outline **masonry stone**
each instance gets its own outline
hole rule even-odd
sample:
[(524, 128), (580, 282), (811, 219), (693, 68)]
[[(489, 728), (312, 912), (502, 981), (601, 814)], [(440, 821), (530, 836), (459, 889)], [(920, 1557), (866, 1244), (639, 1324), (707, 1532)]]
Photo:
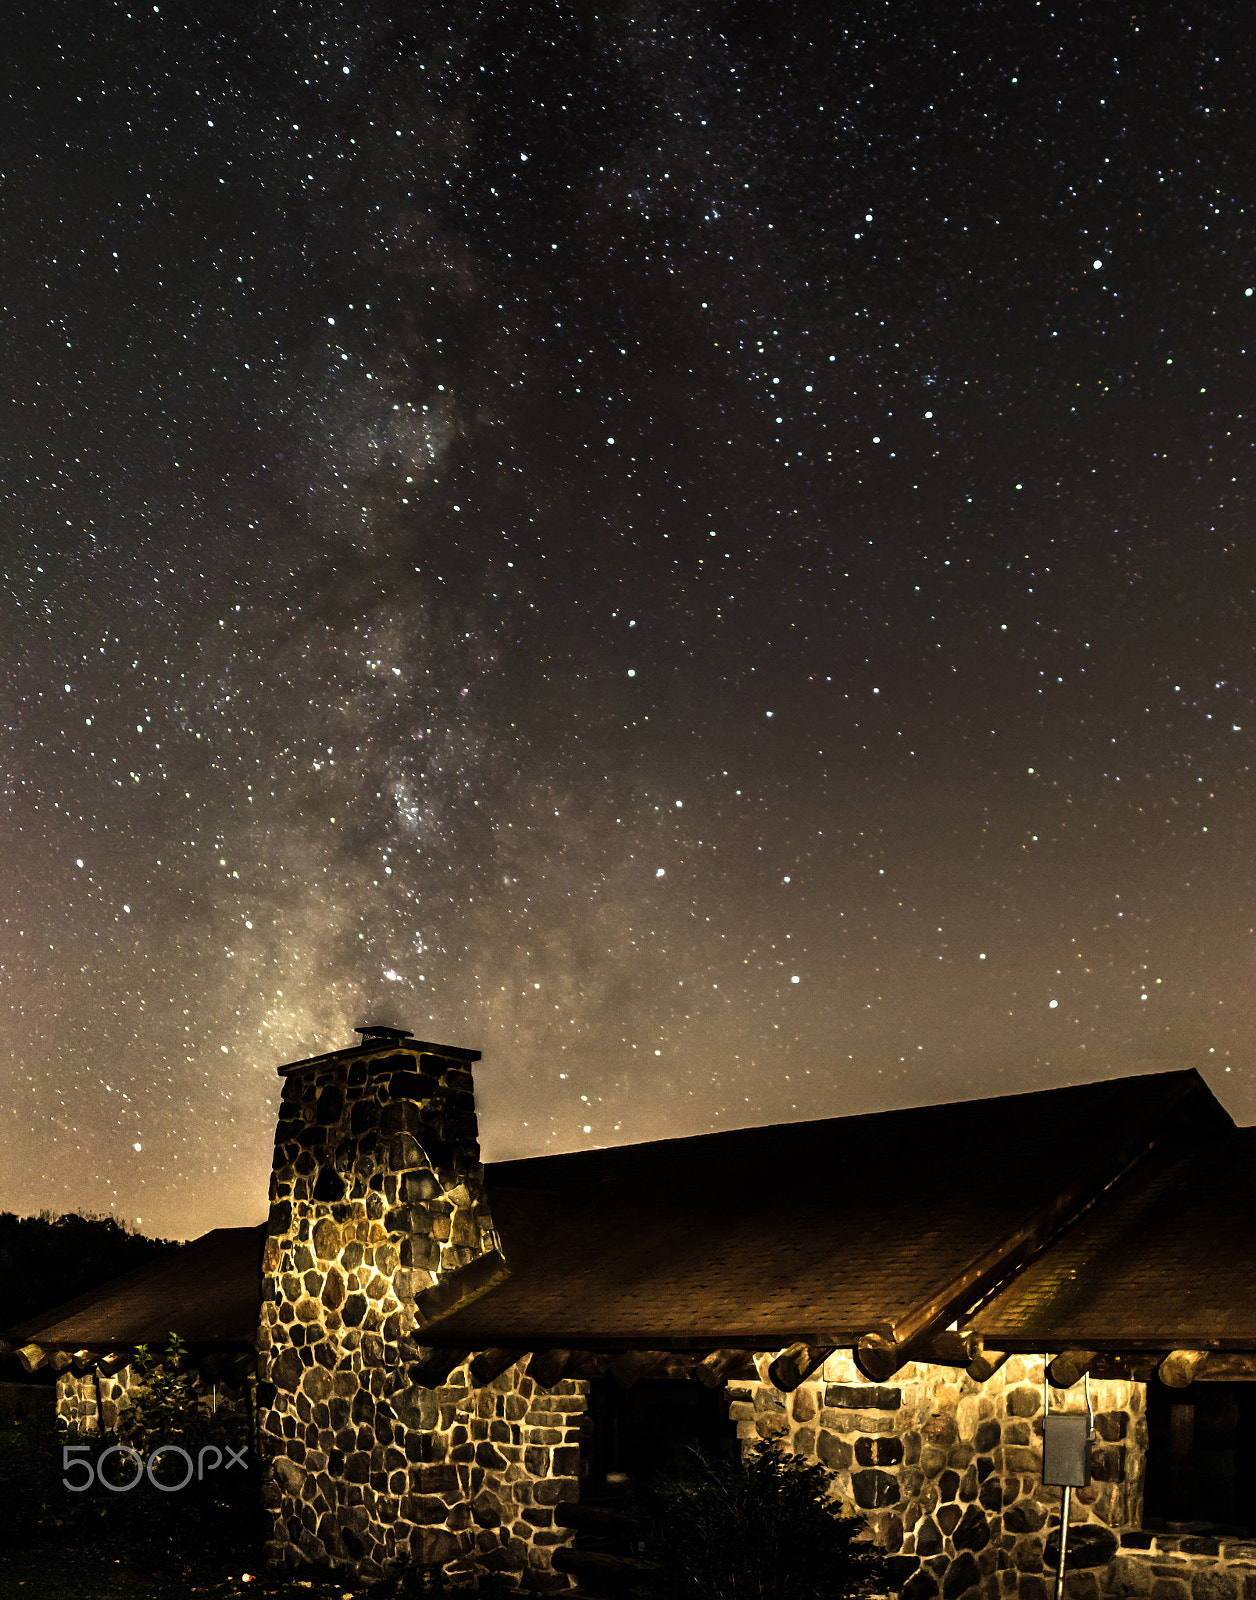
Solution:
[(861, 1436), (855, 1442), (855, 1459), (862, 1466), (887, 1466), (898, 1465), (903, 1460), (903, 1445), (900, 1439), (894, 1438)]
[(851, 1485), (855, 1504), (863, 1509), (886, 1507), (896, 1504), (898, 1500), (898, 1485), (896, 1479), (888, 1473), (877, 1469), (869, 1469), (855, 1472), (851, 1475)]
[(964, 1512), (961, 1519), (952, 1536), (954, 1545), (958, 1549), (976, 1551), (984, 1549), (991, 1539), (990, 1525), (986, 1517), (977, 1506), (971, 1505)]
[(923, 1558), (936, 1554), (943, 1549), (943, 1532), (934, 1518), (926, 1515), (916, 1526), (915, 1539), (916, 1553)]
[(822, 1428), (817, 1436), (816, 1451), (819, 1460), (829, 1467), (836, 1470), (844, 1470), (850, 1467), (853, 1459), (853, 1445), (839, 1436)]
[(901, 1389), (879, 1386), (857, 1386), (830, 1384), (825, 1389), (825, 1406), (832, 1408), (840, 1408), (857, 1411), (898, 1410), (902, 1404)]
[(1240, 1589), (1239, 1580), (1234, 1572), (1221, 1568), (1201, 1568), (1193, 1573), (1191, 1579), (1192, 1600), (1238, 1600)]
[[(1070, 1527), (1066, 1553), (1066, 1565), (1068, 1569), (1106, 1566), (1116, 1555), (1119, 1543), (1117, 1534), (1101, 1524), (1087, 1523)], [(1059, 1559), (1059, 1530), (1053, 1529), (1047, 1539), (1044, 1553), (1047, 1564), (1054, 1569)]]
[(956, 1557), (950, 1564), (943, 1579), (942, 1592), (945, 1600), (955, 1600), (977, 1586), (980, 1582), (982, 1574), (973, 1555), (966, 1551)]
[[(1038, 1357), (1012, 1357), (982, 1385), (953, 1369), (909, 1362), (888, 1386), (860, 1383), (849, 1353), (840, 1351), (779, 1410), (765, 1384), (729, 1385), (739, 1416), (784, 1418), (778, 1444), (829, 1467), (834, 1494), (867, 1514), (874, 1537), (887, 1550), (896, 1550), (894, 1579), (906, 1600), (992, 1600), (1050, 1600), (1060, 1493), (1041, 1484), (1042, 1360)], [(1142, 1384), (1126, 1380), (1092, 1380), (1100, 1474), (1087, 1489), (1074, 1491), (1066, 1600), (1256, 1600), (1256, 1559), (1241, 1567), (1237, 1540), (1230, 1558), (1205, 1553), (1204, 1541), (1175, 1536), (1164, 1581), (1180, 1585), (1180, 1592), (1153, 1596), (1151, 1567), (1128, 1554), (1121, 1540), (1168, 1541), (1140, 1533), (1146, 1435)], [(766, 1374), (772, 1352), (755, 1355), (756, 1371)], [(759, 1434), (750, 1421), (751, 1438), (743, 1437), (744, 1448), (752, 1448)]]
[[(264, 1326), (258, 1388), (263, 1446), (272, 1459), (270, 1557), (295, 1564), (326, 1560), (368, 1580), (389, 1577), (412, 1560), (466, 1584), (489, 1565), (511, 1583), (524, 1573), (544, 1591), (567, 1585), (552, 1569), (552, 1550), (570, 1537), (543, 1508), (519, 1517), (515, 1506), (553, 1504), (577, 1494), (578, 1450), (565, 1446), (563, 1425), (524, 1425), (535, 1388), (523, 1359), (497, 1377), (491, 1388), (476, 1387), (463, 1360), (434, 1389), (405, 1379), (422, 1350), (420, 1299), (424, 1291), (484, 1257), (491, 1272), (504, 1272), (480, 1165), (467, 1053), (392, 1037), (368, 1037), (361, 1048), (285, 1068), (263, 1268)], [(546, 1402), (564, 1417), (578, 1418), (586, 1406), (587, 1383), (561, 1379)], [(476, 1529), (491, 1538), (491, 1563), (476, 1540)], [(511, 1533), (504, 1543), (497, 1537), (510, 1505)]]
[(935, 1600), (939, 1593), (939, 1586), (937, 1580), (931, 1573), (923, 1569), (916, 1572), (903, 1586), (901, 1593), (901, 1600)]

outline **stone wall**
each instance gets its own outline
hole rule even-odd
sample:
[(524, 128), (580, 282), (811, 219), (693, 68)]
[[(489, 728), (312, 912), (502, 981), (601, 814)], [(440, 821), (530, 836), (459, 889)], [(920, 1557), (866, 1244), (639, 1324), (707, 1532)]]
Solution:
[(1118, 1553), (1108, 1566), (1099, 1571), (1068, 1572), (1065, 1585), (1071, 1600), (1133, 1600), (1133, 1596), (1157, 1600), (1256, 1600), (1256, 1541), (1183, 1535), (1179, 1536), (1127, 1531), (1121, 1533)]
[[(87, 1432), (103, 1431), (112, 1432), (117, 1430), (121, 1416), (141, 1389), (140, 1381), (130, 1365), (115, 1370), (111, 1375), (99, 1375), (99, 1396), (103, 1411), (103, 1419), (98, 1413), (96, 1377), (92, 1373), (78, 1374), (68, 1370), (57, 1377), (56, 1384), (56, 1416), (70, 1427)], [(206, 1412), (235, 1411), (245, 1420), (249, 1415), (249, 1404), (238, 1388), (216, 1385), (212, 1379), (200, 1379), (197, 1387), (198, 1403)]]
[[(731, 1414), (746, 1448), (766, 1438), (833, 1469), (835, 1493), (865, 1511), (879, 1543), (896, 1556), (895, 1570), (906, 1600), (1016, 1595), (1018, 1600), (1049, 1600), (1058, 1538), (1060, 1491), (1042, 1486), (1042, 1360), (1013, 1356), (983, 1385), (957, 1369), (909, 1363), (884, 1386), (867, 1383), (846, 1353), (838, 1353), (809, 1381), (788, 1396), (763, 1383), (730, 1384)], [(1142, 1384), (1105, 1379), (1090, 1385), (1098, 1441), (1092, 1450), (1092, 1484), (1071, 1494), (1070, 1560), (1106, 1568), (1118, 1551), (1120, 1531), (1137, 1529), (1141, 1519), (1146, 1442)], [(1082, 1408), (1081, 1386), (1065, 1394), (1052, 1391), (1052, 1410)]]
[[(550, 1390), (541, 1389), (518, 1363), (484, 1386), (474, 1387), (465, 1363), (436, 1388), (411, 1387), (393, 1398), (362, 1404), (347, 1372), (328, 1375), (326, 1399), (311, 1403), (311, 1428), (332, 1432), (331, 1449), (296, 1446), (276, 1456), (263, 1500), (284, 1528), (271, 1554), (294, 1550), (313, 1560), (348, 1558), (361, 1577), (387, 1575), (412, 1564), (444, 1568), (452, 1578), (491, 1571), (537, 1590), (564, 1588), (568, 1581), (552, 1571), (552, 1550), (572, 1537), (555, 1525), (555, 1506), (578, 1498), (578, 1429), (586, 1403), (587, 1384), (563, 1379)], [(354, 1412), (370, 1421), (353, 1422)]]
[(133, 1374), (131, 1367), (125, 1366), (108, 1376), (99, 1376), (99, 1394), (104, 1417), (99, 1414), (97, 1399), (97, 1381), (91, 1372), (79, 1375), (67, 1370), (56, 1379), (56, 1416), (70, 1427), (83, 1431), (103, 1431), (110, 1432), (116, 1430), (120, 1411), (125, 1408)]
[(545, 1393), (518, 1363), (486, 1385), (473, 1386), (465, 1365), (421, 1344), (425, 1294), (481, 1290), (500, 1275), (500, 1248), (485, 1196), (469, 1067), (477, 1054), (394, 1040), (288, 1067), (276, 1139), (269, 1232), (264, 1254), (260, 1351), (262, 1447), (273, 1460), (267, 1497), (272, 1516), (271, 1558), (342, 1563), (369, 1580), (410, 1564), (527, 1574), (531, 1587), (566, 1586), (550, 1569), (550, 1548), (569, 1537), (554, 1528), (553, 1505), (578, 1493), (576, 1426), (585, 1404), (582, 1386), (568, 1381)]

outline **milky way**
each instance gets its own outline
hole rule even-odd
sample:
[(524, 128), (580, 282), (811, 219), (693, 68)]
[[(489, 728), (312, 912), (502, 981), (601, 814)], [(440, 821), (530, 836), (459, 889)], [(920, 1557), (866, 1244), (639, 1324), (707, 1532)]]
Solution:
[(108, 1210), (179, 1237), (262, 1214), (280, 1062), (346, 1045), (366, 1020), (484, 1052), (476, 1079), (489, 1158), (1043, 1086), (1151, 1067), (1197, 1066), (1240, 1122), (1256, 1117), (1251, 759), (1256, 685), (1252, 539), (1253, 95), (1241, 26), (1221, 6), (1053, 19), (1039, 7), (484, 7), (51, 4), (15, 21), (3, 148), (3, 862), (0, 1207)]

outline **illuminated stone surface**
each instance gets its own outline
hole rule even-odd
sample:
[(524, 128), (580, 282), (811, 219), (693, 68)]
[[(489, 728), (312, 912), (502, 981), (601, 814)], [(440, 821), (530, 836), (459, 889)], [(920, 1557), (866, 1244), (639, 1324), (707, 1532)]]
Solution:
[(272, 1520), (271, 1559), (332, 1561), (374, 1578), (413, 1563), (461, 1572), (527, 1573), (530, 1587), (567, 1587), (551, 1565), (552, 1548), (569, 1537), (552, 1529), (552, 1504), (577, 1497), (578, 1429), (586, 1386), (571, 1379), (543, 1391), (517, 1362), (484, 1387), (473, 1387), (464, 1361), (424, 1345), (418, 1297), (437, 1286), (450, 1287), (474, 1264), (491, 1264), (500, 1250), (483, 1183), (468, 1052), (391, 1041), (288, 1068), (276, 1137), (269, 1230), (263, 1257), (259, 1398), (263, 1451), (274, 1460), (265, 1496)]

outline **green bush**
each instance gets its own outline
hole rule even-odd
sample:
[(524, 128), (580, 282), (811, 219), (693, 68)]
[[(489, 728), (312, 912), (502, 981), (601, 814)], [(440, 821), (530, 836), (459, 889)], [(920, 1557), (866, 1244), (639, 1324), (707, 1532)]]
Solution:
[[(163, 1444), (178, 1445), (192, 1454), (205, 1445), (243, 1447), (248, 1441), (242, 1414), (233, 1408), (210, 1410), (197, 1373), (189, 1366), (187, 1347), (173, 1331), (162, 1354), (156, 1354), (146, 1345), (137, 1346), (129, 1403), (119, 1416), (118, 1432), (121, 1439), (145, 1456)], [(185, 1469), (179, 1465), (156, 1474), (167, 1481), (177, 1481)]]
[[(81, 1432), (67, 1428), (49, 1414), (26, 1417), (0, 1431), (0, 1549), (26, 1548), (52, 1539), (63, 1548), (104, 1548), (123, 1553), (136, 1568), (184, 1569), (203, 1552), (255, 1547), (261, 1533), (258, 1465), (245, 1448), (244, 1465), (228, 1469), (229, 1448), (244, 1449), (248, 1442), (244, 1416), (227, 1405), (210, 1412), (181, 1342), (173, 1334), (161, 1356), (141, 1348), (134, 1366), (138, 1383), (114, 1433)], [(159, 1455), (150, 1479), (141, 1467), (138, 1482), (136, 1454), (146, 1463), (161, 1445), (180, 1447), (194, 1464), (190, 1482), (179, 1488), (189, 1471), (186, 1459), (172, 1450)], [(81, 1493), (66, 1485), (87, 1482), (89, 1465), (93, 1476)], [(98, 1467), (103, 1454), (116, 1446), (123, 1449)], [(204, 1476), (196, 1476), (204, 1449)]]
[(693, 1450), (687, 1474), (655, 1486), (653, 1554), (663, 1570), (663, 1586), (680, 1600), (841, 1600), (890, 1588), (885, 1554), (868, 1540), (866, 1520), (830, 1498), (830, 1475), (824, 1467), (763, 1444), (745, 1461), (725, 1461)]
[[(225, 1539), (238, 1542), (242, 1535), (252, 1536), (259, 1511), (257, 1466), (245, 1448), (245, 1466), (228, 1467), (230, 1449), (243, 1450), (249, 1443), (243, 1414), (228, 1406), (211, 1412), (183, 1341), (173, 1332), (160, 1355), (143, 1346), (137, 1348), (128, 1406), (120, 1412), (116, 1437), (87, 1436), (94, 1442), (127, 1445), (147, 1463), (161, 1446), (179, 1447), (162, 1453), (137, 1488), (121, 1493), (104, 1493), (110, 1501), (110, 1534), (126, 1541), (133, 1559), (146, 1566), (184, 1565), (190, 1553)], [(115, 1456), (106, 1474), (115, 1484), (129, 1484), (137, 1469), (133, 1457)], [(205, 1456), (206, 1472), (184, 1484), (189, 1465), (179, 1449), (198, 1467), (203, 1451), (216, 1452), (220, 1465), (213, 1467), (213, 1454)], [(79, 1498), (102, 1493), (99, 1484)]]

